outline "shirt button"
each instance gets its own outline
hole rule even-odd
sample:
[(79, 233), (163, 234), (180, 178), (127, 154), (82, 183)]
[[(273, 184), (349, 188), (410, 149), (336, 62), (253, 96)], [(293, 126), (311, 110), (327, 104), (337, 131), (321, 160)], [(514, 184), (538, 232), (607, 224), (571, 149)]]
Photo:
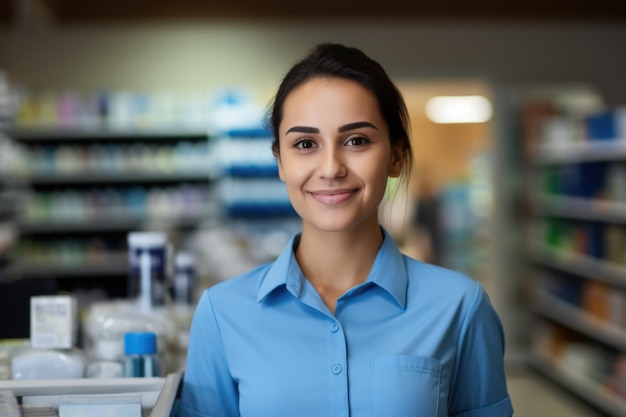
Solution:
[(333, 332), (337, 332), (339, 329), (339, 325), (335, 322), (333, 322), (330, 327), (330, 330)]
[(341, 373), (342, 369), (341, 365), (337, 364), (334, 364), (332, 368), (332, 372), (336, 375), (340, 373)]

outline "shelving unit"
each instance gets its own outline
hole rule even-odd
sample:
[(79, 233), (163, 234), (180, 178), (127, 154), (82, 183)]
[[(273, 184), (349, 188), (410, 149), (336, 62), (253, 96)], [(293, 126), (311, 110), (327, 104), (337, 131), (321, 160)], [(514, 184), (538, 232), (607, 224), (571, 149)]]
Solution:
[(624, 412), (625, 402), (615, 397), (614, 395), (606, 393), (597, 383), (577, 380), (572, 379), (559, 370), (555, 370), (553, 365), (548, 361), (533, 357), (530, 364), (542, 374), (564, 387), (580, 398), (611, 416), (622, 416)]
[[(7, 269), (10, 263), (10, 257), (9, 253), (14, 240), (14, 229), (13, 225), (15, 214), (15, 195), (6, 164), (7, 160), (0, 155), (0, 282), (4, 277)], [(0, 121), (0, 152), (1, 154), (9, 139), (1, 129), (2, 125)]]
[(216, 158), (219, 162), (219, 177), (218, 194), (226, 216), (232, 219), (258, 219), (294, 217), (295, 213), (289, 201), (285, 187), (278, 177), (278, 169), (276, 161), (271, 152), (271, 144), (273, 139), (268, 132), (262, 129), (250, 129), (224, 132), (216, 141)]
[(90, 283), (106, 288), (110, 296), (124, 296), (126, 292), (127, 257), (126, 238), (129, 231), (153, 229), (172, 231), (179, 237), (194, 230), (215, 214), (208, 132), (200, 130), (175, 129), (39, 128), (13, 130), (8, 133), (21, 150), (24, 163), (16, 172), (26, 186), (25, 200), (15, 221), (20, 236), (15, 253), (16, 260), (7, 273), (14, 278), (48, 278), (57, 280), (62, 290)]
[(7, 133), (8, 128), (14, 115), (16, 105), (12, 88), (4, 71), (0, 67), (0, 282), (4, 281), (5, 277), (5, 272), (10, 262), (10, 258), (9, 253), (14, 241), (15, 235), (13, 224), (15, 213), (16, 196), (14, 192), (14, 185), (10, 173), (10, 157), (9, 153), (11, 141)]
[(536, 199), (534, 203), (535, 209), (544, 216), (565, 217), (593, 221), (602, 221), (614, 223), (626, 223), (626, 203), (606, 201), (590, 201), (585, 199), (559, 196), (549, 196), (545, 195)]
[[(529, 164), (531, 183), (529, 200), (532, 212), (532, 229), (529, 235), (529, 252), (533, 269), (533, 294), (530, 307), (534, 318), (532, 354), (530, 364), (541, 373), (570, 390), (603, 412), (615, 417), (626, 415), (626, 300), (626, 202), (621, 185), (626, 183), (626, 140), (618, 138), (595, 138), (572, 139), (568, 142), (559, 141), (558, 146), (549, 141), (537, 144)], [(586, 127), (589, 120), (578, 120)]]

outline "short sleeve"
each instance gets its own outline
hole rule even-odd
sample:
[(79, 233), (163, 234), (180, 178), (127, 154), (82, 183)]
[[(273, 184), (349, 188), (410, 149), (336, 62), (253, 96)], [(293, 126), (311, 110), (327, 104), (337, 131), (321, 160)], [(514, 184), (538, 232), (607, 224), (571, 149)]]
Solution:
[(457, 359), (451, 383), (450, 402), (449, 406), (450, 416), (459, 417), (509, 417), (514, 413), (507, 388), (504, 367), (504, 334), (501, 322), (488, 297), (480, 285), (478, 286), (475, 299), (465, 319), (461, 333), (457, 353)]
[(239, 417), (237, 387), (230, 374), (223, 342), (210, 296), (210, 291), (205, 291), (198, 304), (191, 324), (188, 350), (181, 391), (180, 400), (177, 406), (177, 417)]

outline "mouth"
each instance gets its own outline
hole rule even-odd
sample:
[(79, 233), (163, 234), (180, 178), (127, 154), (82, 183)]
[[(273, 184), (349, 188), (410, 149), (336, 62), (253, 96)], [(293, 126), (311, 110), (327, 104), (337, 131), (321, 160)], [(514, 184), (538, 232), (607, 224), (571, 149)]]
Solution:
[(339, 190), (325, 190), (310, 192), (310, 195), (317, 201), (323, 204), (331, 206), (339, 205), (345, 202), (351, 198), (357, 191), (357, 189), (343, 189)]

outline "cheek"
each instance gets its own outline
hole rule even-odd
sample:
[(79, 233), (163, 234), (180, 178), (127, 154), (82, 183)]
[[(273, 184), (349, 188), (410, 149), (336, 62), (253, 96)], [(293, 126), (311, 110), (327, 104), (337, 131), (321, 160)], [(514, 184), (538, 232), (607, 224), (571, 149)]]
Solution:
[(376, 182), (377, 186), (377, 188), (381, 191), (383, 194), (387, 186), (389, 179), (389, 171), (386, 169), (379, 169), (372, 178), (372, 182)]
[(357, 169), (362, 173), (364, 179), (365, 179), (370, 183), (379, 183), (386, 184), (389, 176), (391, 175), (390, 165), (387, 158), (382, 158), (375, 161), (370, 160), (368, 161), (363, 161)]
[(361, 180), (365, 186), (366, 194), (374, 198), (380, 198), (384, 195), (387, 184), (388, 178), (387, 174), (388, 170), (384, 167), (369, 166), (367, 171), (361, 171)]
[(290, 162), (285, 163), (283, 162), (279, 167), (279, 173), (281, 178), (287, 185), (292, 186), (301, 184), (307, 176), (306, 172), (307, 172), (305, 164), (288, 163)]

